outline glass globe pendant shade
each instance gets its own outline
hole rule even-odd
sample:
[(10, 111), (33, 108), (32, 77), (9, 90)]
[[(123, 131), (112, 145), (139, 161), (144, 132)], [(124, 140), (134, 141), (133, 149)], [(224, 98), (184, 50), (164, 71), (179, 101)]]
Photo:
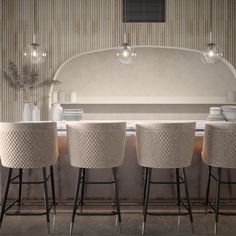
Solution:
[(213, 64), (219, 61), (223, 55), (223, 54), (220, 47), (214, 43), (208, 43), (206, 47), (203, 50), (202, 48), (201, 54), (201, 58), (203, 63), (206, 64)]
[(45, 59), (46, 57), (46, 53), (38, 43), (31, 43), (31, 44), (27, 46), (28, 47), (24, 50), (24, 54), (23, 54), (27, 61), (33, 64), (38, 64), (42, 63)]
[(123, 43), (122, 45), (117, 48), (117, 56), (119, 61), (124, 64), (130, 64), (132, 63), (134, 59), (137, 55), (134, 49), (127, 44), (129, 43)]

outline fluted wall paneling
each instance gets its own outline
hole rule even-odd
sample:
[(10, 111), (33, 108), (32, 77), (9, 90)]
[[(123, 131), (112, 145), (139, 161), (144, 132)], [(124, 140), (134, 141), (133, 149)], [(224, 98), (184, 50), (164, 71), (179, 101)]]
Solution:
[[(116, 47), (122, 42), (124, 27), (122, 20), (122, 0), (36, 0), (37, 8), (37, 41), (45, 47), (47, 52), (47, 57), (44, 63), (38, 67), (41, 80), (52, 78), (60, 65), (69, 58), (77, 54), (94, 50)], [(132, 45), (151, 45), (170, 46), (197, 49), (203, 48), (209, 39), (209, 26), (210, 0), (166, 0), (166, 23), (127, 23), (127, 31), (129, 35), (129, 40)], [(12, 60), (21, 68), (23, 64), (23, 49), (32, 41), (33, 29), (33, 0), (0, 0), (0, 7), (1, 11), (0, 26), (1, 42), (0, 51), (1, 55), (0, 62), (1, 77), (3, 77), (3, 71), (7, 69), (8, 61)], [(213, 38), (222, 48), (226, 59), (236, 66), (236, 0), (213, 0)], [(0, 117), (2, 121), (15, 121), (21, 119), (22, 101), (22, 93), (15, 97), (15, 91), (7, 85), (6, 81), (1, 80), (1, 86), (0, 103), (1, 101)], [(47, 102), (48, 88), (42, 89), (36, 89), (33, 93), (32, 100), (36, 100), (40, 102), (41, 115), (44, 120), (48, 115), (48, 106)]]
[[(2, 55), (3, 39), (3, 25), (2, 10), (0, 10), (0, 91), (2, 95), (2, 91), (3, 82), (1, 78), (2, 72), (2, 66), (3, 62), (2, 59)], [(0, 97), (0, 122), (2, 119), (2, 96), (1, 94)], [(2, 9), (2, 1), (0, 1), (0, 9)], [(1, 178), (0, 180), (1, 182)], [(1, 191), (1, 187), (0, 189)], [(0, 196), (1, 198), (1, 194)]]

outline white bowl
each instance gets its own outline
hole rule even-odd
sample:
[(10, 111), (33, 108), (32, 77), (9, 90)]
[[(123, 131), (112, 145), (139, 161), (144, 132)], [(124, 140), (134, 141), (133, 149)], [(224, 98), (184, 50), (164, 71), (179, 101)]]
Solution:
[(226, 120), (229, 121), (236, 121), (236, 110), (234, 111), (223, 111), (222, 113)]
[(222, 111), (227, 112), (228, 111), (232, 112), (236, 112), (236, 106), (232, 106), (228, 105), (226, 106), (222, 106)]

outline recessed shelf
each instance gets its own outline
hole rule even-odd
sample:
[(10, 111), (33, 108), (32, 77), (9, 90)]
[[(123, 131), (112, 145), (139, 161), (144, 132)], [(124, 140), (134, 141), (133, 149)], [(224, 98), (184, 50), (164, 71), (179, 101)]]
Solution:
[(236, 104), (236, 102), (228, 102), (225, 97), (150, 97), (147, 96), (143, 97), (79, 97), (77, 103), (64, 102), (60, 103), (63, 105), (90, 104), (98, 105), (107, 104), (113, 105), (111, 104), (140, 104), (138, 105), (146, 104), (151, 105), (160, 104), (172, 105), (170, 104), (177, 105), (192, 105), (190, 104), (202, 105), (206, 104), (207, 105), (216, 104), (220, 105), (227, 104)]

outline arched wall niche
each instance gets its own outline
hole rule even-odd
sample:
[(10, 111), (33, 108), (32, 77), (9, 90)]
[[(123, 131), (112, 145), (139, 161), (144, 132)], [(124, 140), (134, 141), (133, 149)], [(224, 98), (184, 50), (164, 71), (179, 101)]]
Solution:
[[(51, 95), (54, 90), (57, 91), (63, 90), (68, 96), (74, 90), (78, 96), (78, 104), (220, 104), (228, 102), (226, 95), (228, 91), (236, 90), (236, 72), (234, 67), (227, 61), (223, 59), (217, 63), (212, 65), (207, 65), (203, 64), (200, 58), (200, 52), (195, 50), (181, 48), (157, 47), (136, 47), (137, 57), (133, 64), (127, 65), (123, 65), (117, 61), (115, 48), (98, 51), (95, 51), (75, 56), (64, 62), (57, 71), (54, 77), (62, 83), (51, 88), (49, 96), (51, 105)], [(68, 97), (65, 102), (70, 102)]]

